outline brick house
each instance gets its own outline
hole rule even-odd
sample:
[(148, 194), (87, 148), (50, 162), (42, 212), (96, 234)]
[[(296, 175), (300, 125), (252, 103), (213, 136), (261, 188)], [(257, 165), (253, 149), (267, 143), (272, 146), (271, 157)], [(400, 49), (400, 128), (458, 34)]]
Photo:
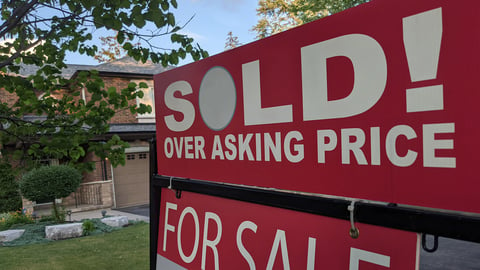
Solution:
[[(140, 102), (151, 105), (153, 110), (151, 114), (134, 115), (128, 110), (118, 111), (111, 120), (109, 133), (94, 139), (103, 141), (116, 134), (129, 143), (131, 147), (126, 150), (126, 165), (113, 168), (108, 160), (102, 160), (91, 153), (87, 153), (84, 161), (94, 161), (97, 167), (93, 172), (84, 174), (83, 182), (78, 190), (62, 200), (62, 204), (68, 208), (85, 210), (110, 207), (118, 208), (145, 204), (149, 204), (149, 142), (155, 135), (155, 117), (153, 91), (153, 75), (165, 71), (164, 67), (148, 62), (143, 64), (127, 57), (99, 65), (70, 65), (61, 72), (65, 78), (74, 78), (79, 71), (97, 70), (104, 81), (106, 88), (113, 86), (119, 89), (126, 88), (130, 82), (146, 82), (149, 88), (144, 90), (144, 99), (130, 102)], [(11, 104), (15, 102), (16, 96), (0, 89), (0, 101)], [(20, 72), (22, 76), (27, 76), (35, 72), (36, 68), (32, 66), (23, 66)], [(42, 205), (24, 200), (24, 207), (28, 209), (41, 209)], [(80, 98), (87, 101), (90, 97), (88, 92), (82, 90)], [(57, 164), (56, 160), (43, 161), (50, 164)], [(33, 116), (24, 116), (28, 118)]]

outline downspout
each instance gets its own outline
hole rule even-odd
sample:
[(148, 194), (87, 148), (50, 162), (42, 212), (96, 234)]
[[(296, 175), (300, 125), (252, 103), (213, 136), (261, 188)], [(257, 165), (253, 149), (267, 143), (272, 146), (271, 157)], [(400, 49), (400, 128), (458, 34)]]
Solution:
[(83, 86), (81, 92), (82, 99), (86, 104), (86, 98), (85, 89)]

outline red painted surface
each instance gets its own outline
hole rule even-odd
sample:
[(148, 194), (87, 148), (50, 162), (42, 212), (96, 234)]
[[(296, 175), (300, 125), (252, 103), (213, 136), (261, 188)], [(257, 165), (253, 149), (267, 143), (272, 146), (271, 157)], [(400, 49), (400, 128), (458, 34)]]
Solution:
[[(182, 192), (182, 198), (176, 199), (174, 191), (163, 188), (161, 198), (161, 209), (159, 229), (158, 254), (174, 263), (187, 269), (297, 269), (302, 270), (325, 269), (358, 269), (363, 270), (372, 269), (416, 269), (419, 244), (415, 233), (362, 224), (356, 224), (360, 232), (359, 239), (352, 239), (349, 235), (350, 223), (346, 221), (287, 210), (186, 192)], [(366, 252), (381, 257), (369, 262), (365, 257), (355, 260), (356, 252)], [(353, 268), (356, 260), (359, 268)], [(380, 264), (385, 260), (389, 264)]]
[[(163, 175), (350, 197), (453, 210), (480, 213), (480, 205), (478, 173), (480, 128), (477, 119), (480, 114), (478, 83), (480, 52), (480, 37), (475, 30), (480, 28), (480, 1), (414, 0), (382, 1), (377, 0), (341, 13), (191, 64), (157, 75), (155, 81), (158, 158), (159, 174)], [(230, 75), (234, 85), (236, 97), (233, 117), (222, 130), (211, 130), (201, 116), (199, 96), (202, 81), (209, 70), (218, 66)], [(316, 111), (315, 105), (306, 106), (306, 101), (316, 104), (317, 99), (305, 98), (307, 91), (320, 91), (321, 86), (315, 83), (326, 71), (327, 102), (333, 105), (333, 100), (344, 101), (363, 78), (366, 83), (351, 103), (347, 103), (341, 111), (350, 110), (356, 101), (362, 103), (372, 98), (368, 91), (373, 89), (380, 91), (378, 98), (363, 111), (354, 109), (350, 116), (317, 118), (305, 115), (306, 110)], [(246, 91), (257, 73), (249, 73), (257, 62), (259, 66), (261, 108), (285, 109), (287, 115), (275, 123), (255, 123), (257, 113), (247, 119), (248, 113), (260, 109), (244, 101)], [(191, 93), (182, 94), (174, 89), (173, 102), (165, 103), (165, 92), (168, 87), (180, 81), (186, 81), (191, 88)], [(422, 99), (421, 94), (432, 90), (418, 91), (407, 101), (407, 89), (434, 86), (441, 90)], [(174, 132), (165, 124), (168, 117), (177, 123), (184, 121), (184, 130)], [(323, 45), (334, 40), (333, 48), (306, 52), (310, 45)], [(360, 66), (356, 67), (348, 50), (358, 50)], [(270, 139), (277, 149), (277, 157), (264, 149)], [(318, 64), (314, 58), (323, 52), (327, 55), (325, 65)], [(244, 153), (240, 155), (239, 140), (244, 140)], [(367, 43), (363, 48), (356, 38), (360, 36)], [(194, 115), (186, 112), (185, 107), (193, 108)], [(347, 56), (333, 53), (334, 49), (344, 52)], [(418, 103), (421, 109), (407, 109)], [(408, 36), (414, 36), (413, 44), (408, 42)], [(422, 50), (425, 39), (431, 42)], [(306, 65), (311, 59), (316, 68)], [(434, 15), (431, 20), (420, 14)], [(330, 140), (333, 135), (337, 140), (336, 145)], [(440, 33), (439, 37), (430, 34), (436, 31)], [(424, 106), (433, 102), (433, 109)], [(275, 145), (277, 132), (280, 140)], [(314, 88), (305, 90), (312, 83)], [(325, 154), (322, 160), (322, 144)], [(385, 63), (382, 67), (382, 52)], [(424, 63), (431, 64), (422, 69)]]

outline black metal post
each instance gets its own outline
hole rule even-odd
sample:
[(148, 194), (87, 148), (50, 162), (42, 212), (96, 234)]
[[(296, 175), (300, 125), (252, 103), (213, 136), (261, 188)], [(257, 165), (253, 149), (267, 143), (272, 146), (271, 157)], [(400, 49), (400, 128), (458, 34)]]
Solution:
[(103, 181), (107, 181), (108, 180), (107, 165), (106, 159), (102, 159), (102, 175)]
[(150, 269), (155, 270), (156, 267), (158, 236), (159, 215), (160, 209), (160, 202), (161, 188), (157, 185), (155, 185), (154, 176), (158, 171), (157, 166), (156, 139), (152, 138), (150, 142), (150, 202)]

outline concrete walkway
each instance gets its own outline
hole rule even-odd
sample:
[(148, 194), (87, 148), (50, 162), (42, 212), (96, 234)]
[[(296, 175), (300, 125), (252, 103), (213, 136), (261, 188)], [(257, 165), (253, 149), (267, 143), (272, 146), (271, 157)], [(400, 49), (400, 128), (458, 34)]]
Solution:
[[(109, 209), (99, 209), (95, 210), (79, 212), (73, 212), (71, 215), (71, 220), (74, 221), (79, 221), (83, 219), (100, 218), (102, 218), (102, 210), (106, 210), (106, 216), (126, 216), (129, 220), (138, 221), (142, 221), (149, 222), (149, 217), (145, 216), (137, 215), (125, 212)], [(69, 218), (67, 215), (66, 219), (69, 220)]]

